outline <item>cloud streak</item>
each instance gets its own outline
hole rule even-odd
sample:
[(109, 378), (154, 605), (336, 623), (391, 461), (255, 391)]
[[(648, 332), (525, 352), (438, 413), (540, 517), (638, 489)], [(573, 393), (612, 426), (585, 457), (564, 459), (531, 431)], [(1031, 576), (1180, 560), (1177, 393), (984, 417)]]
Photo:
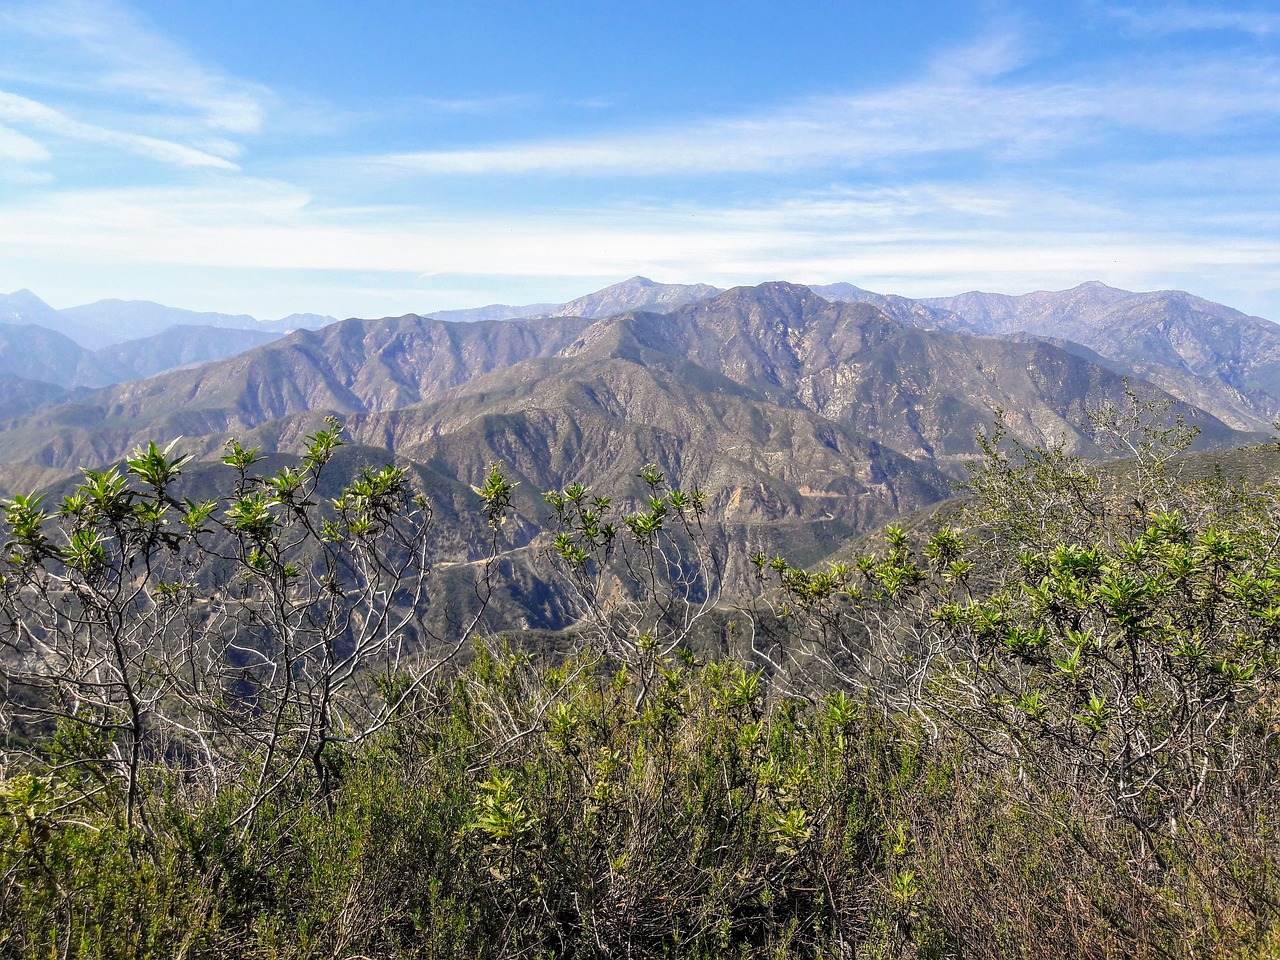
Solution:
[[(43, 0), (37, 3), (19, 3), (0, 13), (0, 31), (18, 39), (28, 50), (18, 64), (40, 53), (30, 48), (37, 44), (45, 50), (38, 79), (45, 84), (77, 87), (89, 82), (94, 88), (138, 97), (150, 103), (189, 112), (203, 130), (229, 135), (255, 134), (264, 122), (263, 89), (213, 73), (147, 25), (127, 7), (113, 0)], [(13, 69), (0, 67), (0, 76)]]
[(1280, 119), (1280, 63), (1271, 58), (1231, 59), (1202, 63), (1128, 65), (1115, 79), (1077, 79), (1038, 82), (1014, 81), (1005, 74), (1014, 63), (1001, 53), (975, 57), (965, 51), (936, 65), (924, 79), (873, 93), (810, 98), (774, 111), (620, 134), (553, 141), (530, 141), (475, 149), (405, 152), (356, 159), (358, 167), (399, 175), (494, 176), (544, 173), (598, 176), (659, 176), (783, 172), (805, 168), (866, 169), (905, 157), (926, 158), (980, 150), (1006, 160), (1035, 159), (1074, 148), (1082, 142), (1120, 132), (1151, 135), (1208, 136), (1255, 118)]
[[(1280, 287), (1280, 243), (1224, 233), (1208, 245), (1193, 227), (1176, 231), (1155, 224), (1118, 226), (1120, 211), (1083, 207), (1077, 198), (1006, 189), (1003, 195), (939, 184), (894, 191), (832, 192), (742, 208), (629, 206), (539, 214), (477, 216), (408, 209), (320, 209), (308, 194), (281, 184), (245, 181), (232, 197), (224, 190), (64, 191), (52, 201), (0, 213), (0, 251), (11, 263), (48, 249), (67, 262), (110, 263), (133, 269), (162, 266), (226, 269), (542, 277), (568, 274), (615, 279), (638, 272), (668, 279), (733, 284), (775, 277), (817, 282), (852, 279), (865, 286), (918, 295), (950, 293), (974, 287), (1023, 290), (1048, 285), (1071, 286), (1086, 278), (1167, 286), (1180, 272), (1227, 278), (1208, 295), (1246, 284)], [(974, 205), (987, 207), (982, 224), (973, 223)], [(1237, 296), (1227, 301), (1250, 308), (1251, 300)]]
[[(238, 169), (235, 164), (210, 153), (158, 138), (113, 130), (76, 120), (52, 108), (31, 99), (0, 91), (0, 120), (16, 125), (32, 128), (64, 138), (113, 147), (163, 162), (192, 167), (210, 167), (231, 170)], [(38, 151), (29, 151), (32, 156), (18, 159), (37, 160), (49, 159), (49, 153), (42, 145), (36, 144)], [(36, 143), (25, 136), (23, 140), (30, 144)]]
[[(0, 121), (44, 138), (34, 150), (31, 135), (19, 160), (29, 164), (56, 160), (58, 152), (49, 137), (118, 150), (179, 167), (238, 170), (231, 159), (243, 153), (239, 139), (257, 133), (264, 123), (263, 91), (208, 71), (115, 0), (55, 0), (51, 2), (13, 4), (0, 11)], [(9, 154), (15, 153), (11, 136)]]
[[(12, 129), (0, 125), (0, 159), (22, 164), (40, 163), (49, 160), (51, 155), (44, 145), (29, 137)], [(0, 107), (1, 114), (4, 107)]]
[(1139, 32), (1156, 35), (1168, 35), (1177, 33), (1231, 30), (1264, 37), (1280, 33), (1280, 12), (1261, 10), (1233, 10), (1202, 4), (1196, 6), (1180, 5), (1163, 6), (1157, 10), (1141, 10), (1129, 7), (1115, 7), (1108, 11), (1111, 15), (1124, 21)]

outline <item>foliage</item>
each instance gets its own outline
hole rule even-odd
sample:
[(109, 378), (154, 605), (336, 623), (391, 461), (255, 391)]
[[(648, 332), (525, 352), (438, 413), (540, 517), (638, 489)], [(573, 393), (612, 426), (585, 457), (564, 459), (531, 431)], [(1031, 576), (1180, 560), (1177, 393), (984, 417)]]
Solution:
[[(151, 444), (118, 469), (91, 473), (55, 512), (33, 495), (4, 503), (4, 748), (0, 760), (0, 956), (309, 957), (1231, 957), (1280, 955), (1280, 514), (1277, 488), (1181, 475), (1178, 456), (1191, 434), (1133, 395), (1127, 408), (1094, 414), (1096, 438), (1131, 454), (1121, 469), (1010, 443), (998, 427), (981, 438), (962, 507), (923, 531), (892, 525), (865, 554), (809, 571), (757, 553), (757, 595), (731, 606), (706, 528), (706, 498), (671, 485), (656, 466), (640, 474), (645, 497), (627, 508), (578, 484), (548, 493), (547, 553), (579, 609), (575, 655), (545, 661), (511, 637), (427, 636), (419, 614), (430, 600), (429, 508), (397, 467), (358, 470), (335, 496), (321, 497), (321, 476), (341, 442), (335, 423), (314, 434), (300, 463), (260, 477), (258, 452), (229, 444), (230, 495), (203, 502), (176, 500), (188, 462)], [(476, 586), (485, 596), (514, 484), (495, 466), (475, 492), (492, 540)], [(698, 630), (719, 617), (736, 618), (749, 638), (745, 659), (699, 657)]]
[(694, 638), (697, 628), (720, 604), (723, 589), (722, 560), (710, 549), (703, 527), (707, 499), (701, 490), (685, 491), (668, 483), (662, 471), (650, 463), (638, 474), (646, 493), (635, 509), (613, 522), (614, 499), (595, 495), (581, 483), (544, 494), (552, 510), (555, 535), (547, 552), (576, 609), (576, 630), (588, 647), (632, 669), (639, 682), (638, 696), (643, 700), (657, 685), (663, 664)]
[[(332, 780), (334, 747), (362, 739), (383, 726), (412, 692), (457, 652), (464, 639), (433, 645), (420, 620), (428, 599), (430, 505), (414, 492), (404, 467), (362, 467), (331, 499), (320, 496), (322, 476), (342, 441), (336, 420), (310, 435), (299, 463), (267, 476), (256, 474), (260, 453), (229, 440), (224, 462), (233, 472), (230, 494), (218, 500), (178, 501), (174, 492), (190, 459), (151, 444), (136, 451), (122, 467), (92, 472), (51, 512), (38, 497), (18, 497), (3, 506), (9, 534), (0, 582), (0, 641), (13, 735), (35, 737), (39, 755), (56, 767), (80, 767), (75, 779), (87, 791), (123, 791), (125, 824), (147, 826), (144, 779), (153, 770), (184, 770), (220, 794), (226, 788), (242, 797), (237, 821), (247, 827), (263, 800), (301, 774), (322, 794)], [(360, 674), (373, 669), (400, 671), (394, 685), (373, 689)], [(40, 735), (53, 730), (53, 749)]]

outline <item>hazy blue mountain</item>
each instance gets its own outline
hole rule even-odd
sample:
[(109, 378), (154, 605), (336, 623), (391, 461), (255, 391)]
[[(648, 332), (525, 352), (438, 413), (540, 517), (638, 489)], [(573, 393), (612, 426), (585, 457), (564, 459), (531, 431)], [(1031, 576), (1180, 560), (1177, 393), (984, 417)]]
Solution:
[(496, 304), (469, 309), (430, 312), (432, 318), (453, 322), (464, 322), (573, 316), (597, 319), (631, 310), (668, 311), (719, 293), (721, 289), (704, 284), (664, 284), (637, 276), (562, 304), (533, 304), (518, 306)]
[(436, 311), (429, 312), (429, 317), (448, 322), (472, 322), (517, 319), (526, 319), (546, 315), (557, 308), (559, 304), (539, 303), (520, 306), (500, 304), (493, 304), (481, 307)]
[(968, 329), (962, 321), (943, 308), (926, 305), (924, 302), (896, 295), (875, 293), (848, 283), (841, 282), (827, 285), (813, 285), (808, 288), (826, 299), (837, 302), (868, 303), (874, 304), (890, 316), (906, 324), (932, 329), (959, 331)]
[(36, 324), (51, 329), (64, 320), (60, 313), (29, 290), (23, 289), (10, 294), (0, 294), (0, 323), (11, 324)]
[(260, 323), (251, 316), (191, 311), (148, 301), (131, 301), (108, 299), (59, 311), (84, 331), (82, 344), (94, 349), (152, 336), (175, 326), (196, 326), (241, 329), (257, 329)]
[[(196, 327), (237, 331), (264, 331), (278, 334), (297, 329), (314, 329), (336, 322), (334, 317), (300, 312), (274, 321), (260, 321), (247, 314), (234, 315), (214, 312), (199, 312), (169, 306), (149, 301), (130, 301), (109, 299), (57, 311), (70, 331), (73, 327), (79, 334), (72, 336), (84, 345), (95, 349), (137, 340), (162, 333), (174, 327)], [(228, 337), (228, 343), (243, 342), (243, 338)], [(204, 337), (208, 342), (213, 335), (205, 333)]]
[(23, 289), (7, 295), (0, 295), (0, 324), (17, 325), (35, 325), (70, 338), (82, 347), (93, 338), (94, 329), (50, 306), (29, 290)]
[(277, 331), (254, 329), (232, 329), (208, 326), (192, 325), (171, 327), (159, 333), (102, 348), (95, 352), (97, 356), (113, 365), (128, 369), (131, 375), (126, 379), (141, 379), (172, 369), (227, 358), (278, 339), (283, 335)]
[(0, 324), (0, 373), (28, 380), (41, 381), (63, 387), (85, 386), (98, 387), (131, 379), (132, 370), (108, 358), (100, 358), (64, 334), (40, 325), (11, 323)]
[(260, 321), (256, 329), (264, 329), (286, 333), (298, 329), (319, 329), (333, 323), (337, 322), (337, 318), (330, 316), (311, 313), (295, 313), (274, 321)]

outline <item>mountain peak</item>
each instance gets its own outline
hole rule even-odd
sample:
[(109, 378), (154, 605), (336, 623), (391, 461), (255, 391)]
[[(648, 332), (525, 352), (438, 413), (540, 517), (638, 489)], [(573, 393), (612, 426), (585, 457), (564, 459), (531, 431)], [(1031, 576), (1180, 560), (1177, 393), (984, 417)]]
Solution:
[(631, 311), (669, 312), (691, 303), (711, 297), (721, 292), (719, 288), (704, 284), (664, 284), (638, 275), (587, 295), (560, 305), (546, 315), (551, 317), (574, 316), (601, 318)]
[(0, 296), (16, 307), (32, 307), (43, 310), (52, 310), (53, 308), (30, 290), (25, 287), (10, 294)]
[(708, 304), (723, 305), (735, 303), (750, 302), (775, 306), (784, 305), (796, 310), (806, 301), (812, 298), (823, 299), (806, 286), (786, 281), (768, 281), (754, 286), (739, 286), (723, 292), (710, 299)]
[(11, 324), (35, 324), (75, 337), (70, 330), (66, 330), (63, 315), (28, 289), (21, 289), (9, 294), (0, 294), (0, 323)]
[(767, 281), (757, 285), (757, 289), (801, 298), (805, 298), (816, 295), (810, 287), (789, 281), (777, 280), (775, 281)]

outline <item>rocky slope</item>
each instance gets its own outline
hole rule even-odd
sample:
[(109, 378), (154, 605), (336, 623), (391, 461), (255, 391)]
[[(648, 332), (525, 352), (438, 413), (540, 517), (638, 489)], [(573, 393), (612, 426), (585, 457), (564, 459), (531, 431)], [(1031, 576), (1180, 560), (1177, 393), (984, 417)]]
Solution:
[(969, 331), (984, 334), (1024, 334), (1051, 337), (1083, 345), (1193, 403), (1200, 401), (1228, 420), (1253, 429), (1264, 428), (1280, 415), (1280, 326), (1178, 290), (1131, 294), (1093, 281), (1064, 292), (1038, 292), (1019, 297), (974, 293), (919, 302), (940, 312), (940, 324), (960, 322)]
[[(833, 303), (796, 284), (775, 283), (725, 292), (666, 313), (631, 312), (597, 321), (577, 317), (457, 325), (415, 316), (377, 321), (345, 321), (317, 332), (303, 331), (225, 361), (99, 391), (76, 403), (41, 409), (0, 433), (4, 485), (111, 460), (145, 439), (184, 435), (193, 449), (212, 453), (228, 434), (258, 430), (268, 448), (289, 448), (323, 413), (342, 415), (360, 441), (439, 465), (445, 473), (471, 482), (490, 457), (507, 460), (540, 489), (596, 475), (603, 480), (624, 480), (649, 459), (691, 476), (694, 481), (761, 493), (772, 519), (802, 513), (794, 496), (861, 497), (837, 482), (838, 475), (866, 484), (880, 472), (904, 474), (907, 463), (957, 476), (971, 453), (973, 434), (1004, 409), (1014, 436), (1030, 444), (1064, 441), (1074, 450), (1094, 452), (1082, 425), (1086, 409), (1123, 396), (1123, 377), (1087, 356), (1048, 344), (967, 336), (903, 324), (870, 303)], [(1213, 416), (1182, 403), (1175, 410), (1202, 427), (1206, 443), (1230, 443), (1236, 435)], [(858, 450), (854, 461), (821, 459), (845, 448)], [(896, 510), (898, 494), (886, 488), (875, 496)], [(856, 524), (870, 518), (853, 511), (845, 519)]]
[(1265, 431), (1280, 415), (1280, 326), (1181, 291), (1134, 293), (1091, 281), (1067, 291), (1040, 291), (1020, 296), (974, 292), (948, 297), (917, 300), (874, 293), (844, 282), (813, 288), (831, 299), (874, 304), (899, 321), (927, 329), (1029, 341), (1040, 339), (1116, 371), (1151, 383), (1183, 401), (1206, 410), (1236, 430)]

